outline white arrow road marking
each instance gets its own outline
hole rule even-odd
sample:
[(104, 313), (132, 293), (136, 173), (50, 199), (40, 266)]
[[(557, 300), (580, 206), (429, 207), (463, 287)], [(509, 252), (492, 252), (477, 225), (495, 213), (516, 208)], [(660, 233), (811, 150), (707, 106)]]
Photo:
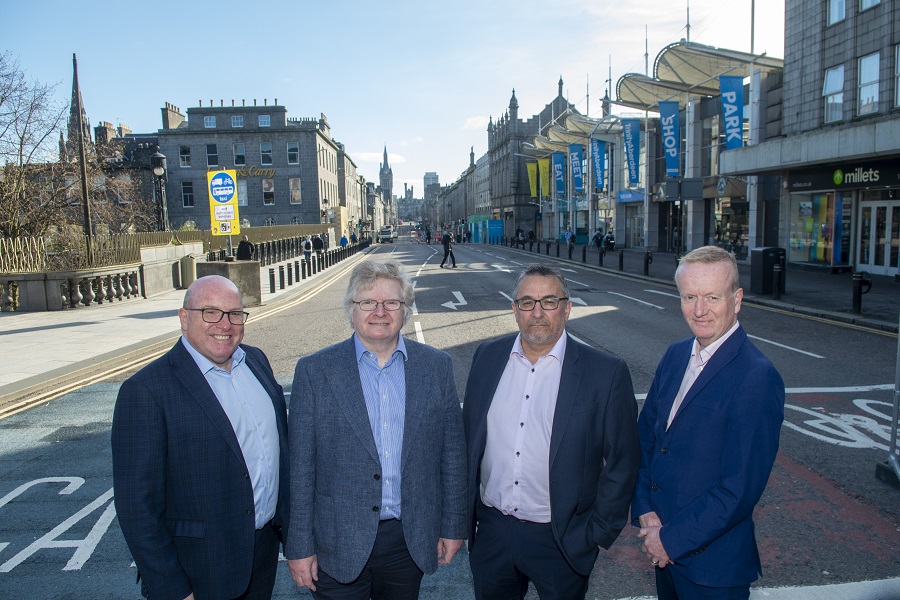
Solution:
[(580, 298), (574, 297), (570, 297), (569, 299), (572, 303), (577, 304), (584, 306), (587, 306), (586, 302), (584, 301)]
[(511, 270), (502, 265), (492, 264), (493, 267), (499, 270), (504, 272), (511, 273)]
[(664, 307), (659, 306), (628, 296), (619, 293), (613, 292), (608, 292), (608, 293), (622, 297), (636, 302), (662, 310), (665, 310)]
[(458, 291), (453, 291), (452, 294), (456, 297), (457, 301), (456, 303), (452, 302), (452, 301), (444, 303), (441, 305), (454, 310), (457, 310), (457, 307), (467, 305), (467, 301), (464, 299), (462, 294)]

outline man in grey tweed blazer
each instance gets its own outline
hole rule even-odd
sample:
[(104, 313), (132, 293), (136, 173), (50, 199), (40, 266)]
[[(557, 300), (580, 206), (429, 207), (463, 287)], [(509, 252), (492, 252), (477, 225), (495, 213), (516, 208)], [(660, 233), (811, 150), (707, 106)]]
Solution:
[(450, 357), (444, 352), (399, 336), (414, 301), (414, 290), (397, 262), (378, 263), (369, 259), (354, 268), (343, 304), (355, 334), (345, 341), (298, 360), (295, 371), (289, 413), (291, 515), (285, 553), (295, 584), (310, 589), (315, 599), (370, 598), (417, 599), (423, 574), (432, 574), (439, 564), (450, 564), (466, 536), (466, 458), (460, 406)]

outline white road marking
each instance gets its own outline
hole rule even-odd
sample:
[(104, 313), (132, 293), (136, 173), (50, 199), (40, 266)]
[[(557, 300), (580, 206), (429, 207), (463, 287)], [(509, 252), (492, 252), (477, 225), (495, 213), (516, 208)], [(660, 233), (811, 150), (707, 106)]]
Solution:
[(799, 353), (816, 358), (822, 359), (826, 357), (805, 351), (782, 344), (769, 340), (756, 336), (748, 334), (748, 337), (756, 340)]
[(560, 267), (559, 270), (573, 273), (577, 273), (577, 271), (572, 269), (564, 268)]
[(458, 306), (463, 306), (467, 305), (467, 301), (464, 298), (461, 292), (457, 291), (453, 291), (452, 293), (456, 298), (458, 302), (449, 301), (441, 305), (451, 309), (456, 310)]
[(646, 289), (645, 292), (652, 293), (668, 297), (671, 297), (680, 300), (680, 296), (677, 294), (675, 294), (658, 290)]
[(622, 294), (615, 292), (610, 292), (607, 293), (622, 297), (636, 302), (662, 310), (666, 310), (663, 307), (656, 305)]
[(417, 340), (420, 343), (425, 343), (423, 332), (420, 322), (416, 321), (415, 320), (414, 324)]
[(511, 270), (507, 268), (503, 265), (492, 264), (491, 266), (492, 266), (497, 269), (504, 272), (511, 273)]
[(572, 303), (577, 304), (584, 306), (587, 306), (586, 302), (584, 301), (580, 298), (576, 297), (570, 297), (569, 299)]
[(584, 287), (589, 287), (589, 285), (585, 283), (580, 282), (567, 278), (566, 279), (566, 280), (577, 285)]
[(499, 293), (511, 302), (513, 301), (513, 298), (504, 292), (500, 291)]

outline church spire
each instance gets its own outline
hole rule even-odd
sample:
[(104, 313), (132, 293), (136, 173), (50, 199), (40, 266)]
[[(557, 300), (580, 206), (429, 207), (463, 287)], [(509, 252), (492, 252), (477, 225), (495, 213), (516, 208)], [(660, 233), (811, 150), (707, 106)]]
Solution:
[(65, 146), (65, 155), (61, 159), (72, 161), (76, 160), (78, 156), (78, 133), (79, 122), (81, 124), (86, 153), (92, 153), (94, 149), (91, 139), (90, 124), (85, 111), (78, 78), (77, 63), (77, 57), (73, 52), (73, 81), (67, 131), (67, 138)]

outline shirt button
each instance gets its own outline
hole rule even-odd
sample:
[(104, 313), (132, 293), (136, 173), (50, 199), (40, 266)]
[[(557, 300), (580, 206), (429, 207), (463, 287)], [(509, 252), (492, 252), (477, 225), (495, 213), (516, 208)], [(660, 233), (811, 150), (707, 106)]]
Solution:
[(520, 456), (520, 452), (516, 451), (518, 452), (515, 453), (517, 457)]
[(253, 509), (249, 508), (247, 509), (246, 510), (246, 514), (251, 515), (254, 513)]
[(378, 479), (379, 481), (381, 477), (380, 474), (376, 473), (375, 475), (374, 473), (374, 478), (377, 482)]

